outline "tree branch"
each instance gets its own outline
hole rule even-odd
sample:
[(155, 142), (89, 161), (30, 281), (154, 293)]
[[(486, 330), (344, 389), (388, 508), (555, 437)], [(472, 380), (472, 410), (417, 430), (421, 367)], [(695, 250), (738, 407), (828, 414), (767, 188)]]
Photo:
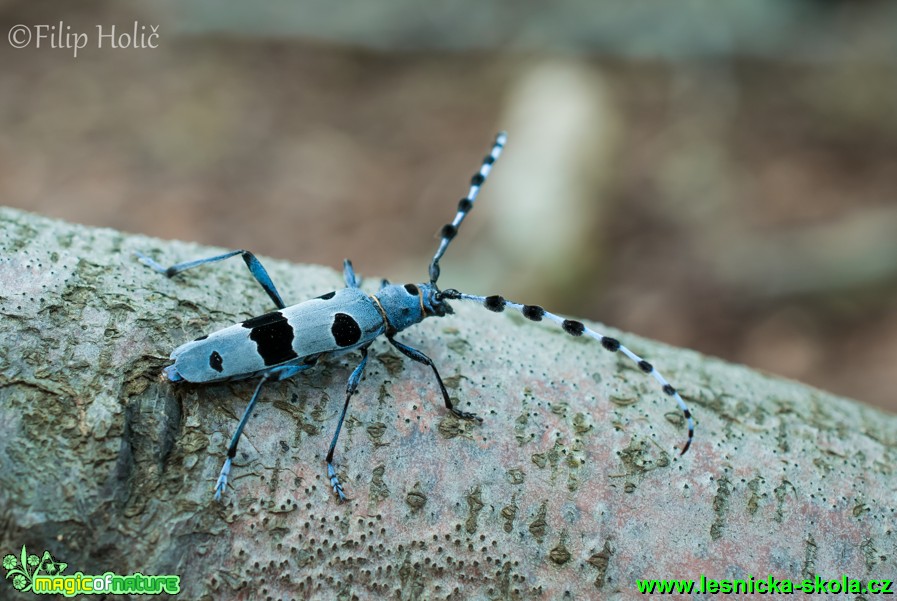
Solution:
[[(255, 383), (246, 381), (206, 386), (172, 384), (159, 379), (171, 350), (187, 340), (273, 308), (240, 261), (207, 266), (167, 280), (136, 262), (131, 251), (144, 250), (164, 264), (213, 254), (217, 250), (68, 224), (2, 208), (0, 406), (0, 554), (47, 551), (69, 565), (68, 573), (179, 574), (184, 598), (564, 598), (587, 598), (619, 592), (632, 597), (638, 578), (790, 578), (893, 578), (897, 417), (805, 386), (629, 335), (610, 333), (650, 360), (683, 394), (698, 422), (694, 446), (684, 457), (675, 452), (686, 436), (679, 410), (654, 382), (624, 358), (553, 327), (456, 303), (456, 316), (427, 320), (399, 337), (432, 357), (459, 406), (485, 417), (483, 425), (457, 420), (446, 411), (430, 371), (376, 342), (336, 451), (336, 465), (350, 501), (338, 505), (327, 483), (324, 460), (355, 356), (334, 359), (290, 380), (267, 386), (244, 434), (223, 505), (211, 500), (228, 439)], [(342, 277), (330, 269), (263, 260), (288, 304), (342, 287)]]

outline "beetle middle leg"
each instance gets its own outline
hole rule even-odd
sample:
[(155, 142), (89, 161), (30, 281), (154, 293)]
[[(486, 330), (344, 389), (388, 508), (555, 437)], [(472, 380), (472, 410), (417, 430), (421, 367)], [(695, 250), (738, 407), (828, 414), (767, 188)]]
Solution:
[(353, 267), (352, 262), (348, 259), (344, 259), (344, 278), (347, 288), (359, 288), (361, 283), (361, 278), (357, 277)]
[(264, 383), (270, 380), (276, 381), (286, 379), (315, 365), (318, 357), (299, 365), (288, 365), (273, 369), (262, 374), (261, 378), (247, 406), (244, 411), (228, 446), (226, 461), (220, 472), (215, 489), (215, 500), (219, 501), (226, 487), (233, 459), (236, 455), (236, 450), (244, 428), (250, 416)]
[(328, 476), (334, 493), (338, 495), (340, 501), (346, 500), (342, 487), (332, 462), (335, 448), (348, 407), (350, 399), (356, 391), (366, 365), (368, 354), (368, 344), (359, 349), (362, 355), (362, 359), (358, 366), (355, 368), (350, 376), (347, 386), (345, 403), (329, 448), (326, 458)]

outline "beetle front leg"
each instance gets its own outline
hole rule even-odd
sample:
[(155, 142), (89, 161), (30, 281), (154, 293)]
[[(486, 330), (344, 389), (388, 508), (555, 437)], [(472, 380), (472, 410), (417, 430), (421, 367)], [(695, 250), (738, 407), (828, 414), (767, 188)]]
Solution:
[(476, 420), (481, 422), (484, 420), (474, 413), (462, 411), (454, 407), (450, 399), (446, 388), (437, 369), (431, 359), (420, 351), (395, 340), (394, 338), (388, 337), (389, 342), (397, 348), (401, 352), (413, 360), (428, 366), (432, 369), (443, 396), (446, 408), (459, 418), (470, 420)]

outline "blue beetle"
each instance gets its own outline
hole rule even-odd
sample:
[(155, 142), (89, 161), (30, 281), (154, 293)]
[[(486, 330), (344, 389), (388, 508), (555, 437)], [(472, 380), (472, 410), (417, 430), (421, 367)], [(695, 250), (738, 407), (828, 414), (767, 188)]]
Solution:
[(605, 336), (576, 321), (563, 318), (536, 306), (510, 302), (498, 295), (484, 296), (465, 294), (453, 289), (440, 290), (436, 283), (440, 274), (439, 262), (470, 210), (495, 161), (500, 155), (507, 140), (506, 133), (500, 131), (489, 153), (471, 180), (468, 194), (460, 200), (454, 220), (442, 227), (440, 244), (429, 266), (430, 281), (418, 284), (391, 284), (384, 281), (378, 293), (368, 294), (361, 290), (351, 262), (344, 260), (345, 288), (287, 307), (265, 268), (250, 251), (240, 250), (165, 267), (143, 253), (135, 253), (140, 261), (168, 278), (195, 267), (241, 256), (255, 279), (275, 304), (277, 310), (222, 329), (179, 346), (171, 354), (172, 364), (164, 369), (165, 378), (173, 382), (206, 383), (255, 378), (260, 379), (230, 441), (226, 459), (215, 486), (215, 499), (219, 501), (225, 489), (241, 435), (265, 382), (283, 380), (312, 367), (322, 358), (354, 350), (360, 351), (361, 360), (349, 377), (344, 405), (326, 456), (327, 471), (331, 486), (340, 501), (347, 500), (333, 464), (334, 451), (351, 398), (356, 391), (367, 361), (368, 346), (381, 335), (407, 357), (432, 369), (447, 408), (462, 419), (483, 421), (476, 414), (459, 410), (453, 406), (441, 377), (432, 360), (423, 353), (394, 339), (396, 334), (429, 317), (442, 317), (453, 312), (447, 300), (473, 301), (496, 313), (511, 307), (533, 322), (547, 319), (556, 323), (572, 336), (586, 335), (598, 340), (606, 350), (622, 352), (636, 363), (642, 371), (655, 377), (666, 394), (675, 398), (688, 423), (688, 439), (680, 452), (684, 454), (692, 442), (694, 426), (693, 418), (678, 392), (646, 361), (612, 338)]

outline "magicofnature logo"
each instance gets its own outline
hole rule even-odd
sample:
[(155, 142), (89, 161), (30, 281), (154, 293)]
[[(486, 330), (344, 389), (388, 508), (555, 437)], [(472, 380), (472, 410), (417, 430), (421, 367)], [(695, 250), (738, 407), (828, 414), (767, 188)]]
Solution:
[(144, 575), (139, 572), (124, 576), (107, 571), (98, 576), (86, 575), (79, 571), (71, 575), (62, 574), (69, 564), (57, 560), (46, 550), (42, 556), (28, 553), (24, 545), (20, 555), (8, 554), (3, 557), (2, 566), (7, 572), (5, 576), (16, 590), (38, 594), (61, 594), (67, 597), (84, 594), (157, 594), (161, 593), (176, 594), (180, 592), (180, 577), (176, 575)]

